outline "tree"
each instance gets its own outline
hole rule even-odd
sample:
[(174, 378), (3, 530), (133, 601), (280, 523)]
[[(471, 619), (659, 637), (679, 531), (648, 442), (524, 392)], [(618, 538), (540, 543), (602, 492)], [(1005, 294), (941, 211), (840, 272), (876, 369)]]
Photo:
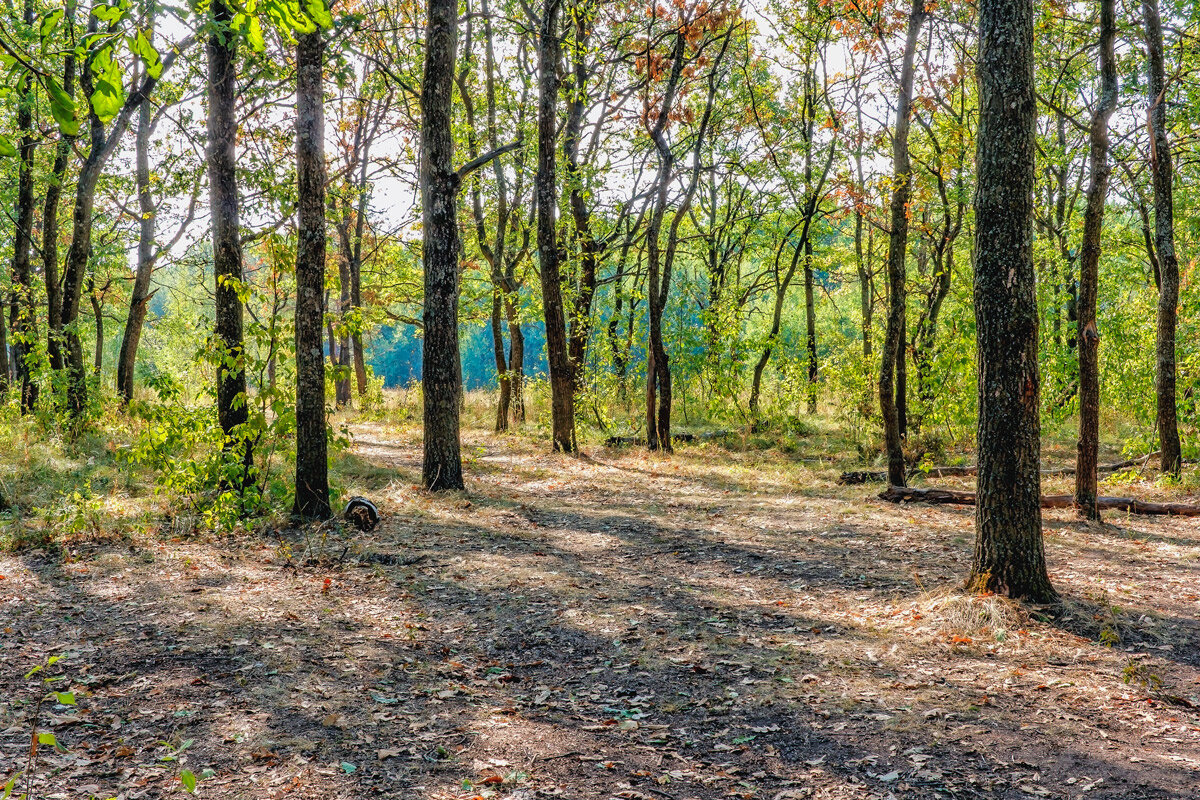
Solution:
[(1108, 122), (1117, 102), (1118, 84), (1114, 42), (1116, 34), (1114, 0), (1100, 0), (1100, 23), (1099, 40), (1101, 83), (1099, 99), (1090, 126), (1090, 181), (1088, 189), (1080, 256), (1077, 345), (1079, 358), (1079, 382), (1080, 416), (1076, 472), (1075, 499), (1081, 511), (1088, 519), (1098, 520), (1100, 516), (1096, 503), (1099, 426), (1099, 367), (1098, 356), (1099, 336), (1096, 318), (1099, 262), (1104, 211), (1111, 168), (1108, 159), (1109, 140)]
[(538, 27), (538, 162), (535, 186), (537, 209), (537, 246), (546, 335), (546, 343), (551, 391), (553, 450), (573, 454), (577, 449), (574, 414), (574, 390), (561, 283), (560, 255), (556, 226), (558, 195), (556, 182), (558, 74), (561, 50), (559, 23), (561, 0), (546, 0)]
[(298, 188), (298, 222), (296, 268), (297, 296), (295, 311), (296, 378), (296, 471), (293, 515), (305, 519), (325, 519), (331, 516), (329, 494), (327, 440), (325, 412), (325, 371), (322, 350), (323, 290), (326, 250), (323, 64), (325, 47), (324, 34), (319, 29), (298, 35), (296, 50), (296, 160)]
[(461, 389), (458, 325), (459, 263), (460, 244), (457, 217), (457, 193), (461, 177), (453, 170), (452, 99), (457, 44), (458, 16), (457, 0), (429, 0), (425, 44), (424, 76), (421, 91), (420, 177), (423, 223), (424, 306), (422, 318), (424, 327), (422, 380), (424, 436), (423, 451), (423, 486), (434, 491), (464, 489), (459, 434), (459, 401)]
[(1162, 471), (1178, 475), (1181, 468), (1181, 447), (1179, 438), (1176, 387), (1176, 336), (1179, 296), (1179, 269), (1175, 246), (1173, 180), (1173, 164), (1166, 118), (1167, 103), (1162, 30), (1158, 0), (1142, 0), (1148, 63), (1149, 125), (1152, 137), (1149, 158), (1154, 190), (1155, 248), (1157, 252), (1159, 281), (1156, 345), (1156, 376), (1157, 424), (1160, 441), (1160, 463)]
[(1036, 104), (1033, 70), (1033, 5), (1025, 0), (980, 0), (979, 16), (977, 168), (974, 301), (977, 324), (978, 387), (978, 477), (975, 548), (967, 588), (975, 592), (991, 591), (1035, 602), (1048, 602), (1057, 598), (1046, 571), (1040, 513), (1040, 380), (1037, 356), (1038, 313), (1036, 300), (1032, 239)]
[[(76, 184), (71, 241), (63, 269), (60, 324), (66, 350), (67, 400), (71, 413), (78, 418), (83, 414), (87, 401), (87, 375), (77, 323), (92, 248), (95, 196), (98, 181), (140, 105), (146, 102), (163, 75), (180, 53), (191, 46), (193, 38), (187, 37), (162, 58), (148, 44), (138, 52), (146, 71), (137, 87), (122, 103), (120, 97), (120, 73), (111, 41), (92, 52), (79, 76), (80, 84), (87, 105), (88, 147)], [(113, 31), (107, 30), (101, 35), (97, 6), (93, 7), (88, 23), (89, 40), (103, 43)], [(139, 31), (133, 41), (144, 41), (144, 33)], [(218, 7), (224, 8), (221, 0), (213, 3), (214, 15)], [(117, 25), (128, 11), (122, 11), (120, 17), (109, 25)]]
[[(35, 102), (33, 76), (27, 72), (19, 80), (17, 95), (17, 127), (20, 134), (19, 148), (18, 187), (14, 220), (11, 304), (9, 317), (13, 340), (13, 358), (22, 414), (32, 412), (37, 400), (37, 385), (31, 380), (30, 357), (36, 339), (35, 314), (31, 268), (31, 253), (33, 236), (34, 198), (33, 166), (36, 141), (33, 135), (33, 107)], [(24, 0), (23, 17), (26, 26), (32, 28), (34, 21), (33, 0)], [(5, 343), (3, 383), (8, 384), (7, 344)]]
[(912, 177), (908, 143), (913, 92), (915, 53), (920, 30), (926, 16), (924, 0), (914, 0), (909, 15), (901, 68), (893, 140), (893, 190), (890, 209), (890, 225), (887, 270), (889, 286), (889, 300), (886, 332), (882, 347), (879, 393), (888, 462), (888, 481), (893, 485), (906, 486), (906, 468), (903, 451), (901, 418), (896, 395), (904, 396), (903, 383), (897, 380), (898, 362), (902, 367), (905, 356), (903, 347), (906, 312), (906, 259)]
[(238, 190), (236, 146), (238, 129), (236, 109), (238, 36), (232, 25), (233, 13), (226, 0), (212, 0), (209, 9), (211, 27), (206, 44), (208, 72), (207, 99), (208, 167), (213, 264), (215, 279), (215, 325), (217, 404), (218, 420), (225, 438), (224, 447), (240, 460), (242, 467), (239, 485), (245, 487), (252, 478), (253, 446), (243, 427), (249, 421), (241, 290), (243, 279), (243, 258), (240, 228), (240, 204)]

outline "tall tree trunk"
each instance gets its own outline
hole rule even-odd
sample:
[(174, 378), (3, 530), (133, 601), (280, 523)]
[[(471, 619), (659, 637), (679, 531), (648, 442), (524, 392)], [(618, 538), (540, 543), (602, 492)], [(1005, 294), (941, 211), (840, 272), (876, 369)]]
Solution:
[(460, 396), (462, 384), (458, 331), (459, 259), (460, 244), (457, 217), (457, 195), (460, 179), (453, 167), (452, 99), (458, 28), (458, 3), (454, 0), (429, 0), (421, 106), (422, 110), (420, 180), (423, 207), (424, 323), (422, 383), (424, 402), (423, 486), (434, 491), (464, 489), (460, 443)]
[(1161, 469), (1165, 472), (1178, 475), (1181, 468), (1181, 448), (1178, 427), (1176, 387), (1176, 335), (1179, 295), (1179, 270), (1174, 238), (1173, 167), (1166, 118), (1167, 103), (1162, 31), (1158, 0), (1142, 0), (1148, 58), (1149, 120), (1151, 132), (1150, 166), (1153, 180), (1155, 219), (1155, 246), (1157, 250), (1160, 276), (1156, 345), (1156, 377), (1157, 425), (1160, 439)]
[(1088, 188), (1081, 247), (1078, 313), (1078, 333), (1080, 417), (1076, 472), (1075, 498), (1082, 514), (1093, 521), (1100, 517), (1096, 501), (1098, 492), (1097, 477), (1099, 427), (1099, 375), (1098, 354), (1099, 336), (1096, 320), (1099, 263), (1101, 252), (1101, 236), (1106, 198), (1111, 169), (1108, 158), (1109, 142), (1108, 123), (1118, 98), (1118, 81), (1114, 47), (1116, 31), (1114, 0), (1100, 0), (1100, 26), (1099, 39), (1101, 83), (1099, 100), (1090, 126), (1090, 183)]
[[(72, 149), (73, 138), (60, 133), (44, 198), (42, 218), (42, 254), (43, 272), (47, 296), (47, 351), (51, 370), (58, 374), (64, 367), (62, 329), (62, 288), (58, 260), (59, 223), (58, 218), (63, 186)], [(74, 47), (65, 49), (62, 87), (65, 95), (74, 99), (76, 63)], [(63, 26), (74, 26), (75, 0), (69, 0), (63, 22)]]
[(323, 289), (326, 257), (325, 182), (323, 67), (325, 44), (322, 31), (299, 34), (296, 49), (296, 151), (298, 214), (296, 273), (297, 295), (295, 311), (296, 395), (296, 452), (295, 497), (291, 515), (304, 519), (326, 519), (332, 516), (329, 497), (324, 358), (322, 351)]
[(245, 488), (252, 481), (253, 447), (251, 439), (240, 429), (248, 420), (248, 403), (243, 328), (243, 310), (238, 291), (243, 278), (243, 259), (240, 235), (240, 214), (235, 149), (237, 134), (236, 96), (238, 36), (231, 30), (232, 12), (225, 0), (212, 0), (210, 7), (214, 26), (207, 38), (208, 94), (207, 128), (209, 140), (208, 157), (211, 228), (215, 285), (215, 310), (214, 335), (222, 351), (216, 374), (218, 419), (225, 438), (224, 447), (240, 459), (243, 471), (237, 488)]
[[(117, 391), (122, 403), (127, 405), (133, 396), (136, 357), (150, 298), (149, 288), (155, 260), (155, 243), (156, 211), (151, 194), (149, 156), (152, 110), (149, 104), (143, 104), (139, 111), (138, 125), (136, 130), (135, 175), (140, 216), (136, 274), (131, 292), (129, 311), (118, 357), (117, 374)], [(149, 28), (153, 29), (152, 19)]]
[(804, 270), (805, 292), (806, 336), (808, 363), (807, 413), (815, 414), (817, 410), (817, 384), (819, 376), (818, 369), (815, 315), (814, 278), (812, 263), (813, 255), (811, 237), (806, 237), (804, 244)]
[(587, 204), (579, 153), (585, 114), (588, 101), (587, 86), (589, 71), (587, 64), (588, 49), (594, 10), (586, 6), (572, 14), (574, 37), (570, 50), (572, 82), (567, 93), (567, 112), (562, 145), (566, 167), (566, 178), (569, 188), (568, 203), (574, 225), (579, 251), (579, 271), (569, 327), (569, 357), (573, 393), (578, 393), (582, 383), (588, 342), (590, 337), (592, 308), (597, 282), (597, 263), (602, 247), (596, 239), (591, 227), (591, 211)]
[[(20, 134), (19, 149), (18, 184), (13, 242), (12, 288), (9, 320), (13, 338), (13, 359), (15, 363), (15, 380), (20, 392), (20, 407), (23, 414), (31, 413), (36, 403), (38, 387), (33, 383), (30, 366), (30, 355), (36, 340), (35, 313), (31, 271), (32, 230), (34, 211), (33, 182), (34, 153), (36, 144), (33, 134), (32, 114), (35, 101), (31, 74), (26, 73), (18, 84), (17, 99), (18, 106), (17, 127)], [(24, 0), (24, 23), (28, 28), (34, 25), (33, 0)], [(7, 383), (8, 373), (7, 344), (3, 360), (3, 377), (0, 382)], [(0, 304), (0, 315), (4, 311)]]
[(538, 123), (538, 164), (536, 178), (536, 201), (538, 205), (537, 240), (546, 334), (546, 342), (551, 388), (553, 446), (555, 450), (570, 453), (576, 452), (572, 374), (561, 286), (560, 259), (556, 233), (557, 190), (556, 181), (556, 146), (558, 76), (557, 71), (560, 59), (559, 17), (561, 0), (546, 0), (540, 25), (538, 44), (539, 78)]
[(926, 16), (924, 0), (914, 0), (909, 16), (901, 73), (893, 141), (894, 186), (891, 201), (889, 247), (887, 265), (889, 284), (889, 303), (886, 333), (882, 351), (879, 393), (888, 461), (888, 478), (891, 485), (906, 486), (901, 423), (897, 398), (905, 395), (904, 381), (897, 380), (897, 372), (903, 369), (906, 304), (906, 257), (908, 226), (908, 204), (911, 194), (911, 171), (908, 143), (914, 76), (914, 62), (919, 32)]
[(978, 481), (975, 548), (967, 588), (975, 593), (991, 591), (1034, 602), (1052, 602), (1057, 596), (1047, 576), (1041, 526), (1040, 493), (1040, 382), (1038, 366), (1038, 320), (1032, 240), (1035, 140), (1037, 107), (1034, 84), (1033, 5), (1025, 0), (980, 0), (979, 15), (977, 172), (974, 300), (977, 323), (978, 377)]

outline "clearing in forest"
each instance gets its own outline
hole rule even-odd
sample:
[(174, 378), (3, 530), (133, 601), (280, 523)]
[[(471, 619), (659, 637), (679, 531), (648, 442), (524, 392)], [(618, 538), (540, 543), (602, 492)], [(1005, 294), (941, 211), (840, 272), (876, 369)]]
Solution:
[[(808, 454), (742, 451), (736, 443), (685, 445), (671, 458), (631, 449), (589, 448), (581, 459), (548, 455), (540, 442), (466, 431), (468, 495), (433, 496), (419, 490), (419, 434), (375, 424), (354, 428), (365, 491), (379, 503), (385, 518), (372, 533), (306, 531), (214, 540), (143, 535), (122, 543), (79, 543), (54, 556), (31, 550), (0, 557), (0, 773), (26, 770), (42, 675), (64, 676), (49, 687), (75, 693), (77, 706), (40, 705), (35, 723), (62, 746), (39, 748), (31, 783), (37, 798), (183, 796), (182, 769), (200, 776), (195, 796), (206, 798), (767, 798), (1195, 798), (1200, 776), (1200, 528), (1194, 521), (1109, 514), (1103, 526), (1087, 526), (1065, 511), (1046, 512), (1048, 561), (1065, 607), (1043, 610), (957, 594), (973, 541), (973, 508), (895, 506), (875, 499), (879, 487), (835, 485), (843, 464)], [(22, 676), (53, 654), (62, 659), (28, 680)]]

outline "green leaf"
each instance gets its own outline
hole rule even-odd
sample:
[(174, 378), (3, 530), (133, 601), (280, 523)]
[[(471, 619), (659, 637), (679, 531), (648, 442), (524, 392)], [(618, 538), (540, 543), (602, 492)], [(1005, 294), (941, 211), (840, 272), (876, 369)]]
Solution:
[(58, 26), (64, 15), (64, 9), (50, 11), (43, 15), (39, 28), (39, 34), (44, 47), (48, 39)]
[(310, 19), (323, 29), (328, 29), (333, 27), (333, 20), (331, 15), (326, 7), (324, 0), (306, 0), (305, 10)]
[(72, 692), (57, 692), (53, 692), (57, 702), (62, 705), (76, 705), (76, 698)]
[(57, 746), (57, 740), (54, 734), (50, 733), (37, 733), (37, 739), (39, 744), (49, 746)]
[(90, 99), (92, 108), (101, 121), (105, 123), (110, 121), (118, 114), (125, 100), (120, 66), (112, 57), (111, 47), (106, 47), (97, 53), (92, 62), (92, 70), (95, 77), (95, 87)]
[(21, 775), (21, 772), (15, 773), (3, 787), (3, 792), (0, 796), (0, 800), (8, 800), (12, 795), (17, 781)]
[(51, 111), (55, 120), (63, 134), (69, 136), (76, 136), (79, 131), (79, 122), (75, 117), (76, 105), (71, 96), (66, 93), (58, 82), (52, 77), (46, 77), (44, 81), (50, 97)]
[(195, 792), (197, 781), (195, 774), (189, 770), (184, 769), (180, 774), (180, 779), (184, 788), (189, 794)]
[(146, 66), (148, 75), (156, 80), (161, 77), (163, 70), (163, 65), (160, 55), (149, 40), (144, 31), (139, 30), (136, 35), (128, 40), (131, 51), (141, 59)]
[(344, 761), (340, 765), (341, 769), (347, 774), (351, 774), (357, 770), (357, 766), (353, 763)]
[(116, 23), (122, 20), (125, 15), (126, 11), (118, 6), (98, 5), (93, 7), (92, 12), (100, 21), (111, 23)]

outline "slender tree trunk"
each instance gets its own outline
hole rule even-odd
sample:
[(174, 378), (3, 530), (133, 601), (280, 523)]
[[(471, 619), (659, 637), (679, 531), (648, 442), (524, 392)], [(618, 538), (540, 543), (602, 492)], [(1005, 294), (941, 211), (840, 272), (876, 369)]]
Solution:
[(559, 18), (561, 0), (546, 0), (538, 39), (539, 75), (538, 130), (538, 165), (536, 179), (538, 214), (537, 242), (545, 321), (547, 354), (551, 386), (553, 447), (557, 451), (573, 453), (577, 450), (574, 420), (574, 391), (561, 286), (560, 259), (556, 233), (557, 190), (556, 181), (556, 146), (558, 79), (557, 71), (560, 59)]
[(210, 8), (214, 27), (207, 39), (208, 99), (207, 126), (209, 145), (207, 153), (215, 288), (214, 337), (222, 352), (216, 375), (218, 420), (225, 437), (225, 448), (235, 454), (243, 464), (239, 488), (244, 488), (252, 481), (253, 441), (240, 429), (248, 421), (248, 402), (243, 330), (243, 309), (238, 290), (243, 279), (243, 259), (240, 235), (240, 214), (235, 151), (237, 132), (236, 97), (238, 36), (231, 30), (232, 12), (225, 0), (212, 0)]
[(139, 111), (139, 118), (136, 132), (135, 175), (140, 216), (136, 275), (130, 297), (130, 307), (119, 353), (117, 369), (117, 391), (123, 405), (133, 398), (136, 357), (150, 298), (149, 288), (155, 261), (155, 207), (151, 194), (149, 156), (152, 110), (149, 104), (143, 104)]
[(1154, 186), (1155, 239), (1160, 275), (1156, 345), (1156, 377), (1157, 423), (1160, 438), (1161, 470), (1178, 476), (1181, 468), (1181, 447), (1179, 439), (1176, 387), (1176, 335), (1179, 295), (1179, 270), (1174, 238), (1173, 167), (1166, 117), (1167, 102), (1162, 32), (1158, 0), (1143, 0), (1143, 13), (1148, 56), (1149, 119), (1151, 132), (1150, 164)]
[(512, 388), (504, 346), (502, 306), (502, 287), (494, 284), (492, 293), (491, 320), (491, 330), (493, 342), (493, 351), (498, 378), (499, 394), (496, 413), (494, 430), (498, 433), (508, 431)]
[(592, 308), (597, 282), (597, 262), (602, 248), (591, 229), (591, 211), (587, 204), (579, 153), (585, 114), (589, 98), (586, 89), (589, 76), (587, 61), (592, 16), (587, 9), (580, 9), (573, 17), (574, 38), (570, 49), (572, 82), (567, 93), (567, 113), (562, 144), (569, 190), (568, 201), (579, 249), (579, 272), (574, 302), (571, 311), (568, 335), (572, 390), (577, 394), (582, 386), (588, 342), (590, 337)]
[(93, 311), (95, 330), (95, 337), (92, 374), (99, 376), (102, 370), (103, 362), (104, 342), (103, 297), (95, 291), (93, 280), (90, 276), (88, 282), (88, 290), (90, 303)]
[[(9, 321), (13, 337), (13, 359), (15, 363), (15, 380), (20, 392), (20, 407), (23, 414), (31, 413), (36, 403), (38, 387), (32, 381), (30, 357), (36, 339), (35, 312), (31, 270), (32, 229), (34, 212), (33, 179), (34, 154), (36, 143), (33, 134), (33, 114), (34, 101), (32, 76), (26, 73), (18, 84), (17, 99), (17, 128), (20, 134), (19, 149), (18, 184), (13, 242), (12, 289)], [(24, 24), (30, 28), (34, 23), (34, 10), (32, 0), (24, 0)], [(8, 372), (8, 354), (5, 346), (2, 383), (7, 384)]]
[(1038, 319), (1032, 241), (1035, 141), (1037, 107), (1034, 84), (1033, 5), (1025, 0), (980, 0), (979, 9), (977, 184), (975, 199), (975, 301), (978, 360), (978, 481), (975, 549), (967, 588), (975, 593), (991, 591), (1035, 602), (1053, 601), (1057, 596), (1047, 576), (1041, 528), (1040, 489), (1040, 382), (1038, 366)]
[(429, 0), (421, 106), (422, 113), (420, 178), (423, 212), (424, 311), (423, 366), (424, 425), (423, 484), (428, 490), (464, 490), (460, 443), (460, 399), (462, 384), (458, 334), (459, 260), (460, 244), (457, 217), (457, 195), (460, 179), (453, 167), (452, 100), (458, 29), (458, 5), (456, 0)]
[(520, 323), (517, 299), (514, 294), (505, 297), (505, 312), (509, 338), (509, 356), (508, 361), (511, 386), (511, 416), (513, 424), (520, 426), (526, 422), (526, 413), (523, 390), (524, 386), (524, 338)]
[(1082, 514), (1093, 521), (1100, 518), (1096, 500), (1098, 492), (1097, 475), (1099, 427), (1099, 375), (1098, 354), (1099, 336), (1096, 320), (1099, 266), (1104, 209), (1111, 169), (1108, 158), (1109, 143), (1108, 122), (1118, 99), (1118, 81), (1114, 47), (1116, 31), (1114, 0), (1100, 0), (1100, 28), (1099, 39), (1101, 84), (1099, 101), (1090, 126), (1090, 184), (1088, 188), (1081, 247), (1078, 316), (1078, 334), (1080, 415), (1076, 473), (1075, 498)]
[(879, 393), (888, 461), (889, 483), (898, 486), (906, 486), (905, 466), (902, 441), (903, 433), (897, 399), (905, 396), (905, 381), (897, 379), (904, 369), (904, 334), (906, 311), (906, 257), (908, 226), (908, 203), (911, 196), (911, 170), (908, 146), (908, 138), (914, 77), (914, 62), (919, 32), (926, 16), (924, 0), (914, 0), (909, 16), (898, 97), (893, 144), (894, 185), (891, 203), (888, 261), (889, 299), (887, 326), (881, 357)]
[(326, 256), (325, 181), (323, 67), (325, 44), (322, 31), (299, 34), (296, 49), (296, 150), (298, 213), (296, 272), (297, 296), (295, 311), (296, 392), (296, 452), (295, 497), (291, 515), (303, 519), (326, 519), (332, 516), (329, 495), (324, 359), (322, 351), (323, 290)]
[(351, 310), (350, 271), (350, 254), (346, 253), (344, 257), (338, 259), (339, 269), (339, 282), (340, 298), (338, 312), (342, 327), (342, 332), (339, 338), (337, 376), (335, 382), (335, 401), (337, 408), (344, 408), (351, 403), (351, 361), (350, 338), (347, 326)]
[(817, 412), (817, 388), (819, 376), (818, 369), (815, 314), (814, 279), (812, 264), (813, 252), (811, 238), (806, 237), (804, 244), (804, 273), (805, 289), (806, 335), (808, 362), (808, 381), (807, 410), (810, 415)]

